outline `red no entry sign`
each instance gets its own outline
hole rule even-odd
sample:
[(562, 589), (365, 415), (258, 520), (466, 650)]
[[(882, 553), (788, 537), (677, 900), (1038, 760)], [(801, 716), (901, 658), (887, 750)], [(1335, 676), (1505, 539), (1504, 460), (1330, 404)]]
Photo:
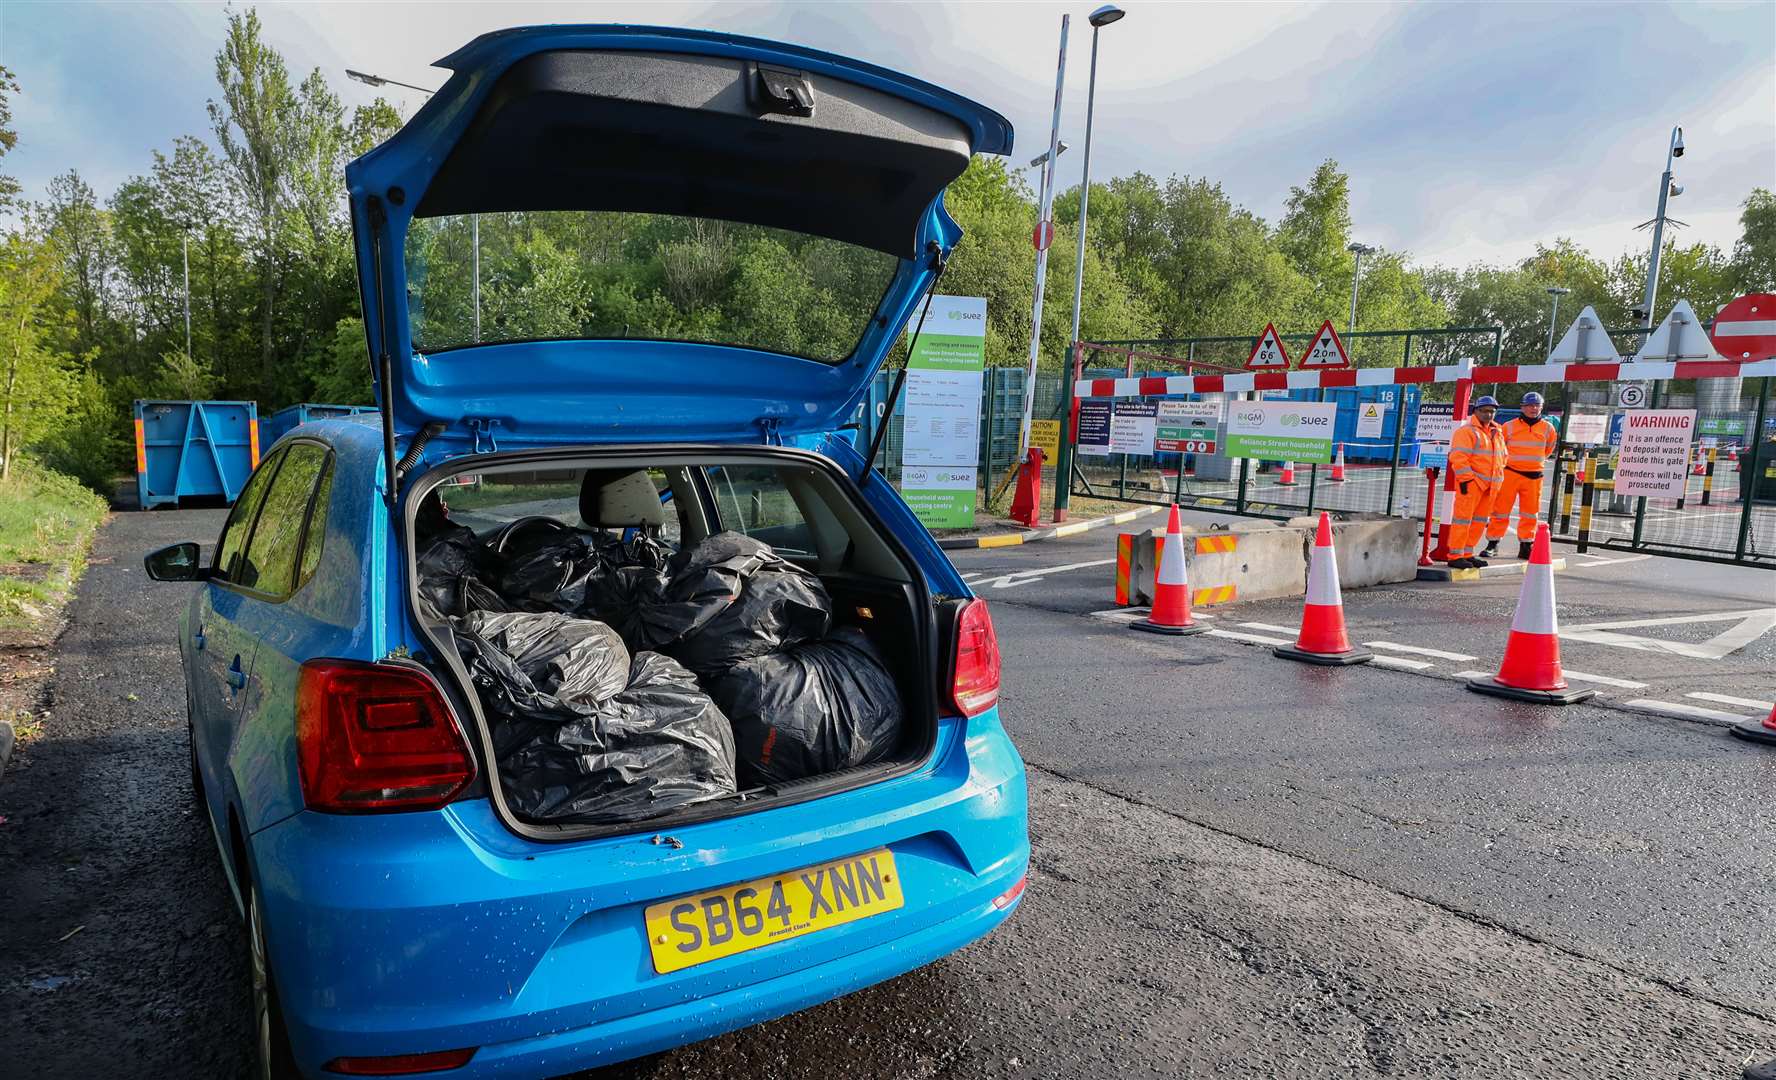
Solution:
[(1716, 350), (1726, 359), (1738, 361), (1756, 361), (1776, 356), (1776, 294), (1750, 294), (1731, 301), (1718, 313), (1710, 336)]
[(1038, 223), (1033, 232), (1032, 239), (1033, 245), (1037, 251), (1045, 251), (1052, 243), (1054, 232), (1054, 227), (1052, 221), (1043, 221)]

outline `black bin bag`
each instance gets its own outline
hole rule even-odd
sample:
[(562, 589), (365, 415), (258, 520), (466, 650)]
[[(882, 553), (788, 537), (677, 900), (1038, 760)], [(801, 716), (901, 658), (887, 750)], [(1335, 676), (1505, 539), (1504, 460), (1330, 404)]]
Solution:
[(609, 551), (589, 535), (576, 531), (566, 533), (520, 551), (507, 553), (499, 578), (499, 591), (514, 607), (526, 611), (581, 612), (586, 605), (589, 591), (594, 590), (611, 572), (613, 565)]
[(740, 780), (745, 787), (784, 783), (880, 760), (892, 753), (899, 742), (903, 713), (898, 687), (872, 643), (858, 629), (841, 628), (825, 639), (744, 661), (713, 683), (710, 693), (733, 725)]
[(420, 596), (442, 616), (460, 616), (471, 610), (504, 611), (510, 607), (498, 593), (483, 580), (482, 573), (488, 554), (471, 528), (445, 525), (441, 530), (421, 541), (421, 552), (416, 560)]
[(648, 647), (670, 654), (703, 678), (715, 678), (742, 661), (824, 637), (831, 623), (831, 600), (819, 578), (776, 554), (768, 545), (737, 532), (721, 532), (675, 554), (667, 566), (668, 579), (657, 602), (641, 606), (636, 613), (635, 637)]
[(670, 658), (650, 652), (631, 656), (614, 630), (602, 622), (554, 613), (471, 614), (458, 622), (458, 644), (491, 719), (501, 782), (509, 806), (530, 820), (616, 823), (646, 819), (685, 805), (732, 794), (736, 790), (733, 736), (728, 722), (690, 673)]

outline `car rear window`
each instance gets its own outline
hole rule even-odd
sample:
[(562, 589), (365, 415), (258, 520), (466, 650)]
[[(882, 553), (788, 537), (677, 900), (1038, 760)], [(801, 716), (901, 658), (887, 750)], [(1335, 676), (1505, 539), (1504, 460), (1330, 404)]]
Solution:
[(737, 345), (835, 363), (852, 354), (900, 265), (895, 256), (857, 245), (770, 227), (678, 215), (592, 211), (527, 211), (421, 218), (412, 222), (405, 241), (409, 317), (415, 349), (426, 352), (480, 343), (548, 339), (637, 339)]

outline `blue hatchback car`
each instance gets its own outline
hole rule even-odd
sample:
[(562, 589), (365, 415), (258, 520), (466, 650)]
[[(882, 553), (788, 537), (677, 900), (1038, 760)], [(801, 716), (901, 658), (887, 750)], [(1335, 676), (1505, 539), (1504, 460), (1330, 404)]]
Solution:
[[(178, 626), (190, 711), (193, 781), (248, 928), (261, 1075), (553, 1076), (648, 1054), (807, 1007), (932, 962), (993, 930), (1019, 903), (1029, 858), (1024, 768), (998, 717), (999, 655), (990, 617), (890, 484), (868, 469), (847, 430), (872, 377), (914, 319), (960, 234), (941, 197), (975, 152), (1009, 153), (1011, 126), (989, 109), (901, 73), (798, 47), (690, 30), (592, 26), (520, 29), (483, 36), (442, 62), (455, 74), (399, 133), (346, 169), (378, 414), (301, 425), (269, 450), (235, 504), (210, 560), (191, 542), (147, 556), (151, 577), (200, 583)], [(570, 534), (681, 552), (711, 537), (744, 533), (823, 587), (837, 624), (864, 638), (899, 695), (896, 734), (855, 765), (691, 795), (642, 763), (614, 770), (624, 815), (542, 813), (497, 743), (501, 724), (418, 560), (442, 521), (490, 557)], [(852, 707), (790, 689), (786, 698), (803, 711)]]

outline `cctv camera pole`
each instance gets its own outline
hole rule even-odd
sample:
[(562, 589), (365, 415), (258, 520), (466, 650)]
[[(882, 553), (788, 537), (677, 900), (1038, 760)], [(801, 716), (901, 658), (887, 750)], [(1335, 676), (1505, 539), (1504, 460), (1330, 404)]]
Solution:
[(1023, 405), (1019, 432), (1017, 461), (1026, 458), (1029, 443), (1042, 323), (1042, 316), (1048, 247), (1052, 238), (1051, 218), (1054, 174), (1057, 159), (1066, 58), (1066, 49), (1070, 17), (1063, 15), (1049, 151), (1043, 170), (1039, 195), (1038, 220), (1034, 236), (1037, 253), (1034, 286), (1032, 330), (1024, 390)]
[(1668, 198), (1673, 192), (1673, 160), (1682, 154), (1682, 130), (1680, 126), (1673, 128), (1666, 165), (1660, 182), (1657, 215), (1653, 221), (1652, 245), (1648, 273), (1641, 310), (1643, 328), (1650, 330), (1654, 324), (1654, 309), (1662, 252), (1662, 234), (1665, 223)]

